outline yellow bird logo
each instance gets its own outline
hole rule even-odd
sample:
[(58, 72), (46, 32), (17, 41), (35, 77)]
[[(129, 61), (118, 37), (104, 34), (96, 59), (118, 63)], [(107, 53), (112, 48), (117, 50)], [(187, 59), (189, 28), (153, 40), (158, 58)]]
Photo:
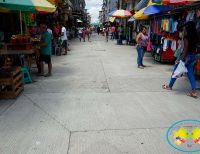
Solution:
[(198, 127), (194, 129), (191, 133), (191, 135), (190, 135), (193, 140), (195, 144), (200, 144), (200, 127), (199, 129)]
[(186, 143), (189, 136), (188, 131), (188, 130), (182, 127), (177, 131), (174, 131), (174, 135), (175, 143), (176, 145), (180, 145)]

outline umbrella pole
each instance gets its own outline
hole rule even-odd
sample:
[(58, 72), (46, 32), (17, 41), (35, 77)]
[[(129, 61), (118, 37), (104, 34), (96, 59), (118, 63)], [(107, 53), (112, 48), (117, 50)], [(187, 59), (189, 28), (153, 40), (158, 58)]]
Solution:
[(20, 9), (20, 29), (21, 35), (23, 33), (22, 30), (22, 14)]

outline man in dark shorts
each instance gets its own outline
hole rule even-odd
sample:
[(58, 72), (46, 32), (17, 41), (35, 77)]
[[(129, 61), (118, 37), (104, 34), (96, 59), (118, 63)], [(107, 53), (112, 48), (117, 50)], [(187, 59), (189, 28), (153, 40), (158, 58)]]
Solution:
[[(41, 27), (41, 35), (42, 33), (41, 42), (42, 42), (41, 45), (41, 53), (39, 61), (40, 61), (40, 65), (41, 71), (40, 75), (43, 76), (48, 77), (52, 75), (52, 70), (51, 55), (52, 51), (51, 40), (51, 36), (48, 32), (47, 30), (47, 26), (45, 24), (41, 24), (40, 29)], [(48, 64), (48, 72), (45, 76), (44, 73), (44, 66), (43, 62), (46, 62), (44, 63)]]

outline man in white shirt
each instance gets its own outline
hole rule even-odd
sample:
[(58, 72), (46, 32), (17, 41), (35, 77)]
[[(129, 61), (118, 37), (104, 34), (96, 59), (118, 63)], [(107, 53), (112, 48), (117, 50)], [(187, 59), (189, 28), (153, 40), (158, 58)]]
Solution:
[(65, 48), (65, 54), (63, 55), (67, 55), (68, 47), (68, 42), (66, 41), (68, 41), (66, 28), (64, 27), (67, 25), (63, 24), (62, 26), (61, 33), (61, 39), (63, 43), (63, 47)]

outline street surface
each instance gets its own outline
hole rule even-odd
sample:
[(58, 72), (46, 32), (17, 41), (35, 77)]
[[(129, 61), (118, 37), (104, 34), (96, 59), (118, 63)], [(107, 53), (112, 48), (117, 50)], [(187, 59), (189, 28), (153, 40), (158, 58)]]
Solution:
[(200, 119), (200, 99), (194, 99), (186, 96), (186, 92), (191, 89), (188, 80), (184, 77), (178, 80), (174, 87), (174, 91), (166, 91), (161, 88), (162, 84), (167, 83), (171, 73), (172, 65), (162, 64), (155, 62), (151, 56), (145, 55), (144, 63), (149, 66), (143, 70), (137, 68), (136, 61), (137, 53), (134, 46), (118, 46), (115, 41), (106, 42), (104, 37), (95, 35), (90, 42), (81, 43), (77, 40), (73, 40), (70, 45), (71, 50), (67, 56), (53, 56), (53, 76), (48, 78), (42, 77), (34, 77), (35, 83), (26, 85), (23, 94), (16, 100), (0, 100), (0, 154), (172, 154), (180, 153), (169, 146), (166, 140), (166, 132), (168, 127), (178, 120), (189, 119)]

